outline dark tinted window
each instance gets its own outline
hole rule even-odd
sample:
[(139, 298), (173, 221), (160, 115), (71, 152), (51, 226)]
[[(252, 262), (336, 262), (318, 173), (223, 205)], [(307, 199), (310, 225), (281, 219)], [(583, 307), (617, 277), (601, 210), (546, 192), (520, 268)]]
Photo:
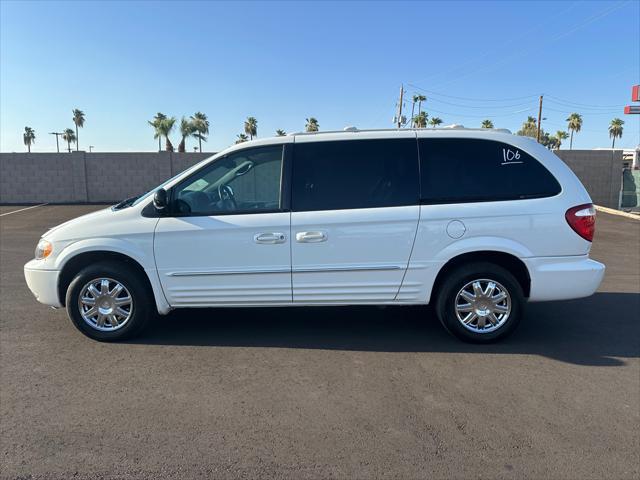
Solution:
[(295, 144), (294, 151), (292, 190), (292, 208), (297, 211), (329, 210), (399, 206), (417, 204), (419, 200), (419, 184), (417, 146), (415, 139), (382, 140), (359, 140), (301, 143)]
[(419, 139), (419, 146), (421, 161), (421, 195), (424, 203), (448, 203), (518, 199), (546, 197), (558, 194), (561, 189), (557, 181), (550, 172), (534, 158), (522, 150), (507, 144), (490, 140), (472, 139)]

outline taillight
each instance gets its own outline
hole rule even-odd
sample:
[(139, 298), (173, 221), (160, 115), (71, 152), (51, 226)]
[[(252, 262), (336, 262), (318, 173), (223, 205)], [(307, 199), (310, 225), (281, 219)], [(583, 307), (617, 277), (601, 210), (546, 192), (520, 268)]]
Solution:
[(571, 228), (579, 235), (587, 241), (592, 242), (593, 240), (595, 229), (595, 223), (596, 211), (593, 204), (585, 204), (577, 206), (571, 208), (566, 212), (565, 217)]

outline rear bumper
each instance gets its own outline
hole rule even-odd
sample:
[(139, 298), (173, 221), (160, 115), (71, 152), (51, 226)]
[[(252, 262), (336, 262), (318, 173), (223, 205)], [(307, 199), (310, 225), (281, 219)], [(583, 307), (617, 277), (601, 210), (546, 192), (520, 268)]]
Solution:
[(531, 279), (530, 301), (540, 301), (563, 300), (586, 297), (592, 295), (597, 289), (602, 281), (606, 266), (585, 256), (571, 256), (569, 257), (544, 257), (523, 259), (527, 265)]
[(41, 303), (54, 307), (61, 307), (58, 295), (58, 283), (59, 271), (55, 270), (46, 270), (38, 268), (39, 261), (33, 260), (24, 265), (24, 273), (27, 285), (36, 298)]

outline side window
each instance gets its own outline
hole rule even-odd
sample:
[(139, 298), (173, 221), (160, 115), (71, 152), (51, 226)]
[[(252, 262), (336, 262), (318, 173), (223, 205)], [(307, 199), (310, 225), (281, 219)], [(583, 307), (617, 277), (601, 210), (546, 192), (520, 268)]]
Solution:
[(292, 208), (296, 211), (310, 211), (386, 207), (400, 206), (417, 204), (419, 200), (419, 188), (417, 146), (415, 139), (352, 140), (302, 143), (295, 144), (292, 180)]
[(188, 214), (210, 215), (236, 213), (256, 213), (278, 210), (282, 204), (280, 200), (283, 147), (279, 145), (241, 150), (219, 159), (195, 173), (175, 187), (173, 194), (173, 210), (179, 213)]
[(548, 197), (560, 193), (561, 187), (553, 175), (531, 155), (511, 145), (490, 140), (474, 139), (435, 138), (433, 139), (419, 139), (421, 182), (421, 195), (423, 203), (451, 203), (493, 201)]

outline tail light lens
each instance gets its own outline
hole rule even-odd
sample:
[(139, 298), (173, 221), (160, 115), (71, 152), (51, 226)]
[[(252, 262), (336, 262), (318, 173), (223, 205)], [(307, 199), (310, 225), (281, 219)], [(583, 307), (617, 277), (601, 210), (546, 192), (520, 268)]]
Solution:
[(596, 211), (593, 204), (583, 204), (571, 208), (566, 212), (565, 217), (569, 225), (576, 233), (589, 242), (593, 241), (595, 230), (595, 223)]

